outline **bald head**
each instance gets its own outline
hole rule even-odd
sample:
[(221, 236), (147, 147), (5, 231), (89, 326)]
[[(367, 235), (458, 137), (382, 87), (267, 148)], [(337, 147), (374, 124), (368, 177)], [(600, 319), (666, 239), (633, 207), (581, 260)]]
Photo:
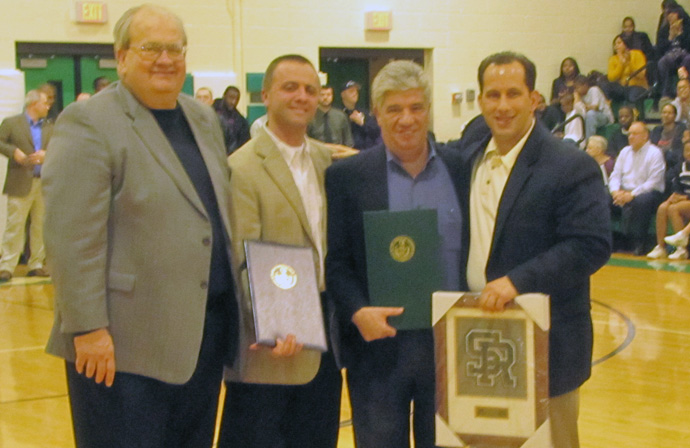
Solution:
[(636, 121), (631, 124), (628, 133), (628, 137), (629, 143), (634, 151), (641, 149), (649, 139), (649, 132), (644, 122)]

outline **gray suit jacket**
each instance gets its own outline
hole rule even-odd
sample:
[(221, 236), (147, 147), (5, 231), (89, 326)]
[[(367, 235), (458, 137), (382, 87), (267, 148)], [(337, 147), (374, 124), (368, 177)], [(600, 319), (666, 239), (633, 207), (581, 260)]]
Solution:
[[(8, 158), (8, 170), (3, 192), (9, 196), (23, 197), (29, 194), (33, 177), (33, 167), (25, 167), (15, 162), (13, 156), (15, 149), (18, 148), (28, 155), (34, 153), (34, 147), (30, 129), (25, 113), (22, 113), (5, 119), (0, 126), (0, 152)], [(52, 136), (53, 127), (52, 123), (45, 121), (42, 130), (42, 149), (45, 151)]]
[[(75, 103), (65, 109), (58, 118), (51, 146), (43, 171), (43, 189), (46, 204), (45, 241), (55, 289), (55, 322), (46, 351), (71, 361), (75, 358), (73, 338), (75, 334), (107, 326), (114, 339), (116, 370), (142, 375), (177, 384), (186, 382), (195, 370), (203, 332), (210, 265), (212, 228), (204, 207), (181, 163), (150, 111), (139, 103), (122, 84), (117, 84), (84, 102)], [(228, 236), (229, 178), (221, 129), (213, 110), (181, 94), (177, 101), (184, 111), (210, 175)]]
[[(266, 351), (249, 351), (248, 346), (255, 341), (252, 309), (248, 291), (243, 242), (247, 240), (258, 240), (313, 248), (315, 268), (320, 275), (320, 264), (301, 197), (288, 166), (271, 137), (262, 129), (258, 136), (231, 155), (228, 160), (231, 171), (231, 193), (232, 201), (230, 216), (233, 239), (232, 243), (233, 265), (240, 287), (237, 296), (240, 303), (241, 329), (239, 357), (233, 368), (226, 371), (226, 379), (252, 383), (303, 384), (311, 380), (319, 369), (321, 355), (319, 351), (305, 349), (299, 355), (289, 358), (275, 358)], [(324, 189), (324, 172), (331, 162), (331, 151), (320, 143), (310, 139), (311, 156), (324, 201), (326, 197)], [(322, 248), (325, 252), (326, 219), (324, 219)]]

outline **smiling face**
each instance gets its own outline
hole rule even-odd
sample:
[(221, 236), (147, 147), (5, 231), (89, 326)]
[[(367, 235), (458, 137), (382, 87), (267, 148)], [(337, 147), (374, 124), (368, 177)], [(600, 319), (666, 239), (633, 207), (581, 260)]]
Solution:
[(539, 95), (537, 91), (530, 91), (525, 80), (525, 69), (520, 62), (514, 61), (508, 64), (502, 65), (490, 64), (483, 73), (483, 90), (479, 97), (479, 104), (486, 121), (492, 132), (493, 137), (501, 153), (506, 154), (526, 134), (532, 124), (534, 112), (539, 102)]
[(310, 64), (289, 60), (278, 63), (273, 73), (271, 84), (262, 91), (263, 100), (267, 110), (269, 128), (275, 132), (282, 134), (283, 132), (292, 133), (296, 131), (301, 134), (301, 138), (306, 130), (307, 126), (314, 116), (318, 105), (320, 88), (319, 78), (315, 70)]
[(407, 90), (386, 92), (380, 106), (375, 109), (376, 117), (381, 128), (382, 138), (387, 148), (401, 160), (408, 160), (426, 150), (430, 104), (426, 101), (424, 90), (419, 87)]
[(118, 73), (123, 83), (134, 96), (147, 107), (157, 109), (169, 109), (175, 107), (177, 97), (181, 90), (185, 80), (186, 66), (184, 54), (170, 56), (166, 50), (153, 58), (139, 50), (143, 46), (150, 46), (162, 48), (184, 47), (184, 35), (179, 24), (172, 16), (146, 9), (142, 9), (133, 16), (129, 31), (130, 39), (129, 47), (117, 51)]

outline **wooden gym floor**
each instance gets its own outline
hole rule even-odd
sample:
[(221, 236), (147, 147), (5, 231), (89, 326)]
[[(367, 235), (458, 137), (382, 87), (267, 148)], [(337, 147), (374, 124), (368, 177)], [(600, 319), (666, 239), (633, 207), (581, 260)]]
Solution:
[[(582, 389), (580, 427), (582, 448), (690, 447), (690, 262), (650, 262), (638, 257), (617, 255), (592, 278), (592, 311), (595, 327), (595, 343), (593, 376)], [(52, 286), (49, 280), (16, 277), (9, 283), (0, 285), (0, 448), (49, 447), (72, 447), (73, 443), (62, 361), (45, 354), (43, 350), (52, 322)], [(339, 448), (353, 447), (348, 401), (344, 400)]]

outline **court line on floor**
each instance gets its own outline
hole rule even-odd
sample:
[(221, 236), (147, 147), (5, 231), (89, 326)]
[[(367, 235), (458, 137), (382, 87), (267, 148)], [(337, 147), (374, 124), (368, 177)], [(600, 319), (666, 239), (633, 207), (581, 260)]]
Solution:
[(42, 346), (36, 346), (24, 347), (5, 349), (0, 349), (0, 354), (25, 351), (41, 350), (45, 350), (45, 345), (40, 345)]
[(61, 394), (59, 395), (48, 395), (40, 397), (20, 399), (14, 400), (4, 401), (0, 401), (0, 406), (8, 404), (13, 404), (29, 402), (35, 401), (55, 399), (68, 397), (68, 394)]
[(617, 355), (630, 345), (634, 339), (636, 334), (636, 327), (632, 320), (622, 312), (611, 306), (597, 300), (592, 299), (591, 302), (603, 307), (607, 309), (620, 317), (627, 326), (627, 334), (625, 339), (621, 343), (621, 344), (612, 351), (598, 359), (592, 361), (592, 366), (595, 366)]

